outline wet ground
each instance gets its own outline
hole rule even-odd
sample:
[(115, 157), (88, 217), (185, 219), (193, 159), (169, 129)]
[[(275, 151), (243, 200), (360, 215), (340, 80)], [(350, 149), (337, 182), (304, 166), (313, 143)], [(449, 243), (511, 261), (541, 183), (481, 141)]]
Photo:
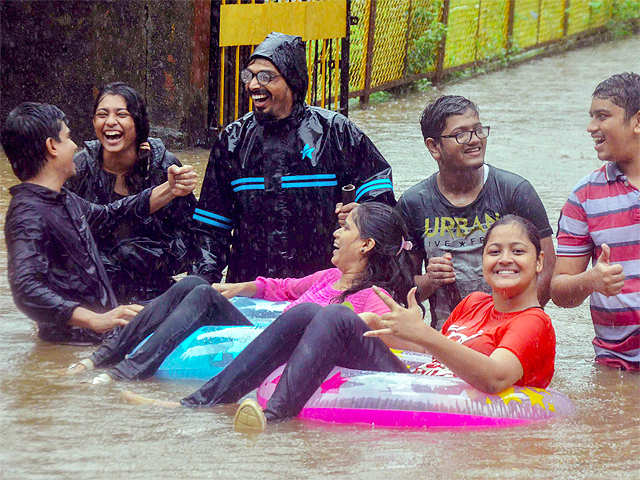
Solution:
[[(569, 310), (548, 306), (558, 337), (556, 374), (550, 387), (568, 394), (578, 409), (573, 418), (512, 429), (468, 431), (401, 431), (315, 424), (296, 420), (270, 428), (264, 435), (252, 438), (231, 431), (232, 408), (219, 408), (208, 411), (168, 410), (130, 406), (119, 401), (119, 391), (124, 387), (159, 398), (176, 399), (192, 392), (198, 385), (155, 381), (98, 387), (55, 376), (52, 371), (86, 355), (88, 348), (48, 345), (37, 340), (32, 323), (14, 308), (6, 278), (6, 254), (3, 241), (0, 246), (0, 314), (3, 322), (0, 340), (0, 431), (4, 436), (0, 453), (0, 479), (75, 478), (281, 478), (441, 478), (597, 478), (640, 479), (640, 376), (595, 366), (591, 341), (593, 330), (586, 305)], [(480, 105), (482, 122), (491, 126), (486, 162), (517, 172), (529, 179), (540, 194), (555, 230), (560, 209), (576, 181), (599, 165), (586, 129), (591, 92), (597, 83), (615, 72), (640, 70), (640, 37), (574, 51), (449, 85), (435, 92), (415, 93), (363, 110), (352, 111), (351, 118), (369, 135), (393, 166), (396, 195), (436, 170), (423, 144), (417, 119), (426, 101), (441, 93), (466, 95)], [(0, 160), (0, 211), (5, 213), (9, 200), (8, 187), (16, 183), (4, 156)], [(208, 151), (176, 152), (182, 160), (204, 170)]]

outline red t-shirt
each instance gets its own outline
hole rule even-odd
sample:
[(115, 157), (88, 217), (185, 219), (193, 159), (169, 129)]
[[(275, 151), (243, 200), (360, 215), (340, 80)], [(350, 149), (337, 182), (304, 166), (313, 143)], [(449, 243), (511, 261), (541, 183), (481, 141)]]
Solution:
[[(555, 333), (549, 317), (541, 308), (530, 308), (519, 312), (503, 313), (496, 310), (491, 295), (481, 292), (474, 292), (461, 301), (452, 312), (442, 329), (442, 333), (450, 339), (489, 356), (496, 348), (505, 348), (512, 352), (519, 360), (523, 369), (523, 375), (516, 385), (544, 388), (550, 383), (554, 372), (555, 348)], [(416, 368), (414, 373), (429, 375), (454, 375), (441, 363), (434, 358), (434, 361)]]

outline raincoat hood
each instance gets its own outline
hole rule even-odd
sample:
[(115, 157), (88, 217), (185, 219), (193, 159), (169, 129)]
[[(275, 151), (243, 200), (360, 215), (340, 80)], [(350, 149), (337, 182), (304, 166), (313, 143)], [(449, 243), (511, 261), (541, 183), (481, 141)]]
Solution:
[(308, 75), (306, 59), (305, 46), (300, 37), (276, 32), (271, 32), (257, 47), (249, 59), (250, 62), (257, 58), (263, 58), (273, 63), (292, 90), (295, 102), (304, 102), (308, 86)]

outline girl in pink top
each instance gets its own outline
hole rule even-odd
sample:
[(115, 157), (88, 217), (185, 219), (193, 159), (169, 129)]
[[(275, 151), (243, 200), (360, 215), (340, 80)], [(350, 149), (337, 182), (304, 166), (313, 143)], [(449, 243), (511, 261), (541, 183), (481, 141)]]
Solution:
[[(343, 226), (334, 233), (334, 249), (331, 261), (336, 268), (321, 271), (301, 279), (272, 279), (260, 278), (250, 282), (214, 285), (224, 296), (257, 296), (268, 299), (293, 301), (292, 306), (270, 325), (219, 374), (181, 402), (183, 406), (198, 407), (235, 402), (254, 389), (276, 368), (287, 362), (281, 379), (265, 410), (267, 418), (273, 421), (295, 416), (335, 365), (359, 369), (406, 372), (405, 366), (380, 339), (363, 337), (363, 333), (368, 330), (366, 319), (388, 312), (389, 308), (373, 289), (374, 285), (382, 288), (398, 301), (406, 298), (412, 282), (406, 229), (400, 215), (387, 205), (375, 202), (366, 202), (352, 210)], [(128, 399), (137, 402), (153, 401), (128, 393)]]
[[(348, 216), (345, 225), (334, 232), (334, 251), (332, 259), (335, 268), (320, 271), (303, 278), (276, 279), (260, 277), (251, 282), (215, 284), (210, 286), (196, 277), (189, 277), (179, 282), (186, 297), (172, 308), (170, 304), (158, 314), (154, 314), (138, 328), (127, 328), (116, 338), (104, 344), (91, 357), (91, 366), (111, 366), (106, 372), (96, 376), (93, 383), (108, 383), (114, 380), (147, 378), (153, 374), (176, 345), (202, 325), (252, 325), (227, 299), (236, 295), (256, 297), (271, 300), (284, 300), (292, 302), (287, 311), (294, 310), (298, 305), (309, 304), (320, 307), (344, 305), (357, 314), (381, 314), (390, 310), (371, 288), (374, 283), (399, 300), (405, 298), (411, 284), (409, 269), (405, 227), (400, 217), (388, 206), (375, 202), (370, 202), (361, 205)], [(150, 333), (148, 327), (159, 321), (163, 321), (143, 346), (125, 358), (126, 354)], [(170, 311), (167, 318), (161, 313)], [(306, 315), (306, 322), (314, 317)], [(173, 296), (164, 302), (172, 302)]]

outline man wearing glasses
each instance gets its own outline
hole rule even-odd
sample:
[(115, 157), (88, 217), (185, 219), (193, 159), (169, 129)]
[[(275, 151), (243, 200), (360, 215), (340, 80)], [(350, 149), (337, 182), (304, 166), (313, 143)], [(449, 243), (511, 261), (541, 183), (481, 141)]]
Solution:
[(348, 185), (355, 186), (354, 202), (373, 200), (395, 205), (392, 187), (391, 168), (367, 136), (341, 114), (305, 104), (308, 78), (305, 48), (300, 38), (272, 32), (254, 51), (240, 77), (253, 104), (253, 111), (227, 126), (221, 133), (212, 149), (198, 204), (193, 217), (208, 229), (213, 245), (208, 261), (198, 266), (198, 273), (211, 281), (219, 281), (224, 267), (228, 265), (226, 280), (230, 282), (253, 280), (258, 276), (283, 277), (300, 277), (331, 266), (332, 234), (337, 225), (336, 212), (342, 220), (356, 204), (341, 205), (341, 188)]
[(425, 145), (438, 165), (439, 171), (406, 191), (398, 202), (398, 208), (407, 224), (411, 240), (415, 246), (413, 256), (419, 271), (425, 265), (425, 273), (415, 277), (421, 299), (429, 299), (432, 327), (440, 329), (459, 300), (475, 290), (491, 291), (482, 276), (482, 244), (487, 228), (501, 216), (515, 214), (528, 219), (537, 227), (542, 238), (541, 244), (544, 255), (544, 268), (538, 279), (538, 296), (542, 306), (549, 300), (549, 284), (555, 261), (552, 232), (545, 209), (535, 190), (528, 181), (516, 174), (484, 164), (485, 151), (490, 127), (481, 124), (477, 105), (462, 96), (442, 96), (424, 109), (420, 121)]

